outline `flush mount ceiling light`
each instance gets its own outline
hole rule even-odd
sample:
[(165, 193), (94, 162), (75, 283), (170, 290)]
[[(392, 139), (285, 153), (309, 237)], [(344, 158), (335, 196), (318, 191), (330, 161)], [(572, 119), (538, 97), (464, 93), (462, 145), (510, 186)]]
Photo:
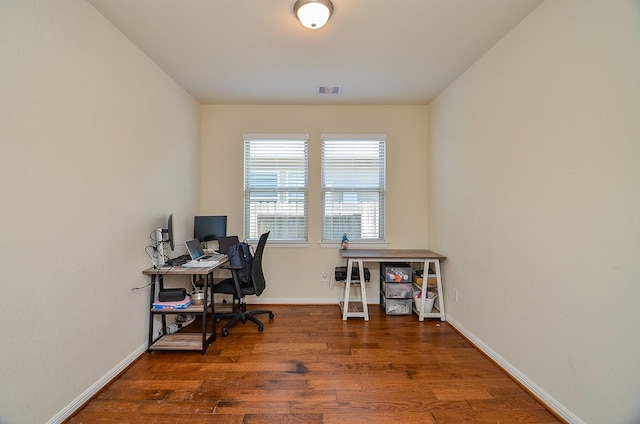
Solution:
[(324, 26), (333, 12), (333, 5), (330, 0), (297, 0), (294, 5), (294, 11), (297, 17), (304, 26), (311, 29), (317, 29)]

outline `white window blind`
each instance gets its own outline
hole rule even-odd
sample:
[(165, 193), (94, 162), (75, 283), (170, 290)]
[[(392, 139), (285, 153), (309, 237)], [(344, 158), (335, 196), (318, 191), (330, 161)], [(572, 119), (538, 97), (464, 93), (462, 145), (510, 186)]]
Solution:
[(271, 231), (269, 239), (276, 241), (307, 241), (308, 143), (308, 135), (252, 135), (244, 134), (244, 165), (245, 213), (244, 220), (245, 236), (249, 239), (258, 239), (261, 234), (267, 231)]
[(351, 241), (382, 241), (385, 237), (384, 221), (385, 201), (385, 147), (386, 135), (362, 135), (356, 136), (322, 135), (322, 209), (323, 241), (340, 240), (345, 232)]

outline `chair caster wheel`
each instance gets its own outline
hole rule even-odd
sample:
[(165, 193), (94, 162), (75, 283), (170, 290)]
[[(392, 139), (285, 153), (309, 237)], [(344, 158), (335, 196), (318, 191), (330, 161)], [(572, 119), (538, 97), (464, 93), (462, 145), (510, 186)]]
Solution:
[(222, 335), (223, 337), (227, 337), (229, 333), (227, 332), (229, 331), (223, 330), (222, 331)]
[(272, 313), (269, 313), (269, 317), (270, 319), (274, 319), (274, 313), (270, 312)]
[(263, 332), (264, 328), (263, 326), (259, 326), (258, 329), (259, 332)]

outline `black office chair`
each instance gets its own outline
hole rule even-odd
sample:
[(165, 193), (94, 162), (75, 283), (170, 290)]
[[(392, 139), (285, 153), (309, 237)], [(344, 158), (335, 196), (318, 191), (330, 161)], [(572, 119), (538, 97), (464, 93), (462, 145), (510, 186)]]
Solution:
[(230, 247), (240, 242), (238, 236), (227, 236), (225, 237), (221, 237), (217, 239), (218, 243), (218, 252), (224, 254), (228, 254), (229, 252)]
[[(239, 243), (239, 236), (231, 236), (221, 237), (217, 239), (219, 245), (218, 252), (227, 255), (231, 246)], [(204, 287), (204, 280), (195, 276), (192, 279), (192, 284), (195, 290), (200, 290)], [(233, 302), (233, 308), (239, 307), (240, 303), (239, 300), (234, 297)], [(213, 299), (212, 292), (210, 294), (210, 299)], [(237, 300), (237, 305), (235, 304)]]
[[(229, 249), (234, 245), (240, 243), (239, 237), (235, 235), (231, 236), (228, 236), (217, 238), (218, 244), (218, 252), (227, 255), (229, 254)], [(234, 295), (233, 297), (232, 308), (233, 311), (240, 307), (240, 298)], [(218, 322), (220, 321), (219, 317), (224, 317), (224, 314), (218, 314)], [(216, 293), (213, 290), (212, 293)], [(213, 299), (213, 296), (210, 297)], [(226, 303), (226, 300), (223, 302)]]
[(254, 316), (264, 314), (268, 314), (270, 319), (274, 318), (273, 312), (269, 310), (253, 310), (247, 311), (245, 295), (261, 295), (266, 286), (262, 265), (262, 260), (264, 248), (266, 244), (269, 232), (265, 232), (260, 238), (254, 253), (250, 268), (250, 281), (247, 283), (240, 283), (238, 276), (239, 269), (231, 267), (226, 267), (232, 271), (232, 278), (228, 278), (213, 286), (213, 293), (229, 294), (240, 300), (240, 310), (227, 314), (223, 314), (222, 317), (229, 317), (232, 319), (224, 325), (222, 329), (222, 335), (226, 337), (229, 329), (239, 321), (244, 323), (248, 320), (257, 324), (259, 333), (263, 331), (264, 327), (263, 323)]

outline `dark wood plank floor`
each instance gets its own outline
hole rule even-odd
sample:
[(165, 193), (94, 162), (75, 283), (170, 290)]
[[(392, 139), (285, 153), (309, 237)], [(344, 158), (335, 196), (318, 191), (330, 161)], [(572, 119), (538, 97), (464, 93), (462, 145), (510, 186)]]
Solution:
[(370, 322), (357, 319), (342, 321), (338, 305), (270, 306), (275, 314), (274, 321), (263, 315), (264, 332), (259, 333), (253, 323), (240, 324), (232, 328), (228, 337), (219, 336), (204, 355), (194, 352), (156, 352), (145, 354), (66, 422), (71, 423), (157, 423), (278, 424), (397, 423), (559, 423), (557, 418), (445, 323), (434, 320), (419, 322), (417, 316), (386, 316), (377, 305), (370, 306)]

